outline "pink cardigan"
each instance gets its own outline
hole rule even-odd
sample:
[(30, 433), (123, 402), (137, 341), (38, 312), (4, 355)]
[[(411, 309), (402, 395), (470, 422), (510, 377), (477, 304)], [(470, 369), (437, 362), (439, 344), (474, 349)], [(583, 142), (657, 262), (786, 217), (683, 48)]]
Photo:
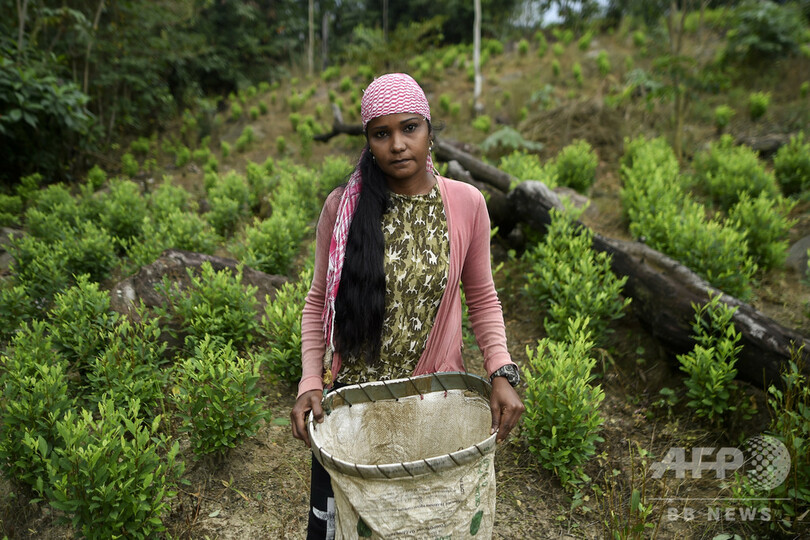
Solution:
[[(470, 319), (478, 345), (484, 355), (484, 367), (489, 375), (504, 365), (512, 362), (507, 347), (502, 311), (492, 279), (490, 255), (490, 221), (483, 195), (473, 186), (438, 176), (438, 181), (445, 210), (450, 238), (450, 261), (448, 282), (423, 353), (414, 371), (414, 375), (447, 371), (465, 371), (462, 356), (462, 309), (459, 283), (463, 283)], [(299, 396), (309, 390), (323, 390), (323, 359), (325, 347), (321, 317), (324, 304), (328, 252), (341, 190), (333, 191), (327, 198), (318, 223), (316, 235), (316, 251), (313, 280), (302, 314), (302, 376), (298, 390)], [(332, 370), (336, 378), (341, 366), (339, 354), (334, 354)]]

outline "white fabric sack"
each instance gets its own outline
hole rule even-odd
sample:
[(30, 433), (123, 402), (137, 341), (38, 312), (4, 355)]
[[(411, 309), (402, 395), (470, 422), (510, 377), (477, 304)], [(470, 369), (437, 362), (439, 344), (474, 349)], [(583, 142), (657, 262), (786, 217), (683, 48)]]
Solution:
[(370, 538), (491, 538), (495, 508), (495, 482), (494, 465), (495, 435), (490, 435), (491, 415), (489, 404), (490, 385), (485, 379), (464, 373), (441, 373), (419, 377), (349, 386), (328, 394), (324, 400), (325, 419), (322, 424), (308, 423), (313, 453), (330, 474), (335, 495), (337, 539)]

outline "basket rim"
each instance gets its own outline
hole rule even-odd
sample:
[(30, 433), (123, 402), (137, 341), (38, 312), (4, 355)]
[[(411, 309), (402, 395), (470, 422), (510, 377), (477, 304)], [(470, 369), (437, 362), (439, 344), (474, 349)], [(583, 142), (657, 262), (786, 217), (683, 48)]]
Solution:
[[(353, 405), (359, 403), (396, 400), (400, 398), (452, 390), (469, 390), (488, 400), (491, 394), (491, 385), (485, 378), (465, 372), (440, 372), (430, 374), (386, 381), (378, 381), (349, 385), (330, 392), (323, 398), (322, 403), (325, 412), (331, 410), (336, 399), (341, 401), (333, 406)], [(326, 468), (348, 475), (368, 479), (372, 478), (381, 479), (408, 478), (439, 472), (477, 461), (495, 452), (497, 432), (478, 443), (450, 453), (414, 461), (371, 465), (355, 463), (335, 457), (318, 445), (314, 427), (314, 418), (310, 412), (307, 423), (313, 456)]]

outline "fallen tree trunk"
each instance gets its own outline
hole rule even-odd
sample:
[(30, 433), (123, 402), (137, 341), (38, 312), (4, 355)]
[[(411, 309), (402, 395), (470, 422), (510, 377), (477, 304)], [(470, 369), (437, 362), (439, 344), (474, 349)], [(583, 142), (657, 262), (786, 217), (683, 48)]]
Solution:
[[(706, 304), (712, 295), (722, 294), (721, 300), (737, 309), (733, 319), (735, 326), (741, 335), (742, 350), (736, 366), (738, 371), (737, 378), (744, 380), (759, 388), (764, 388), (771, 383), (779, 383), (780, 371), (790, 357), (793, 350), (805, 345), (804, 358), (810, 356), (810, 341), (793, 330), (783, 326), (751, 306), (714, 288), (685, 266), (642, 243), (608, 238), (594, 233), (593, 248), (612, 254), (612, 271), (620, 276), (627, 276), (624, 294), (632, 298), (632, 308), (641, 323), (673, 354), (687, 353), (695, 344), (691, 336), (691, 323), (694, 318), (693, 304)], [(562, 206), (556, 195), (540, 182), (523, 182), (508, 195), (519, 221), (541, 230), (550, 222), (550, 209)]]

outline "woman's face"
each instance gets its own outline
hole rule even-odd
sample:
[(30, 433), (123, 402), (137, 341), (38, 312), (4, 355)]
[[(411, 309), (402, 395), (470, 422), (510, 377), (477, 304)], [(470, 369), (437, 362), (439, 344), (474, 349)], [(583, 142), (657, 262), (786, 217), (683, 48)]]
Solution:
[(431, 133), (428, 121), (419, 114), (409, 113), (400, 113), (381, 116), (369, 121), (367, 125), (367, 136), (370, 150), (380, 168), (388, 180), (389, 188), (396, 192), (398, 187), (421, 188), (429, 177), (426, 168), (430, 145)]

